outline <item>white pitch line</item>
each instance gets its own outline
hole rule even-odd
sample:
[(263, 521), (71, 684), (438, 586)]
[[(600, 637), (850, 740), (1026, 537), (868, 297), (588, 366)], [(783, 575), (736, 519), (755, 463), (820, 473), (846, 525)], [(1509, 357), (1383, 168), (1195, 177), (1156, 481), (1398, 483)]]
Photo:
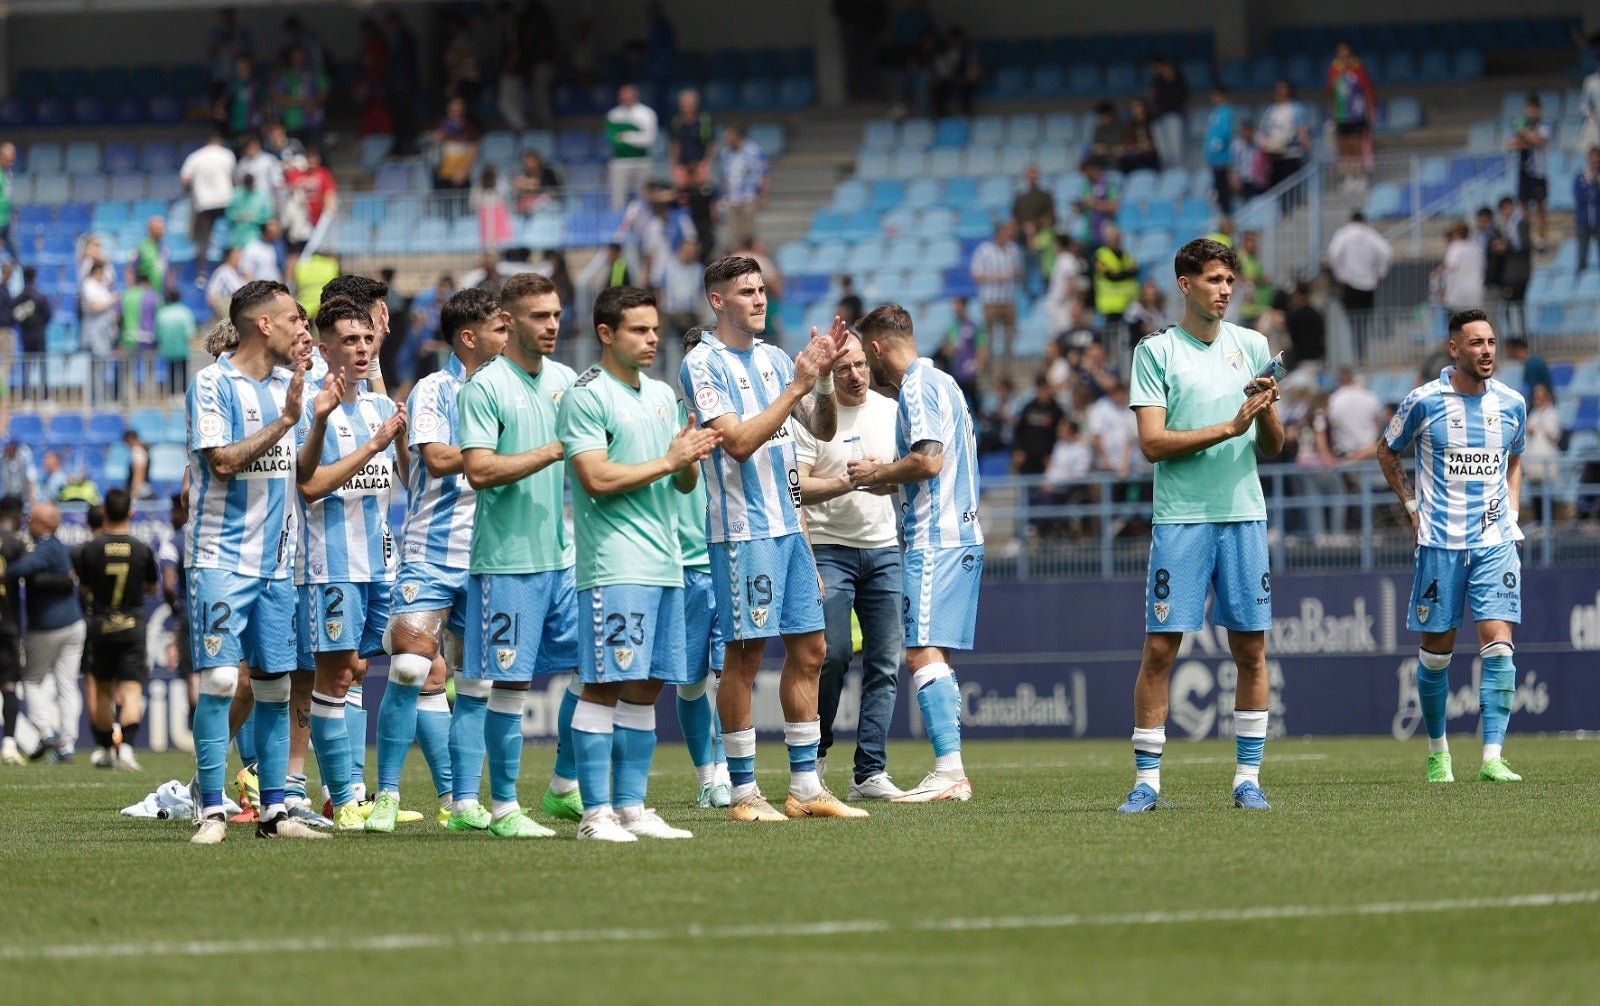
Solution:
[(0, 961), (74, 960), (156, 956), (183, 957), (253, 954), (282, 954), (314, 950), (395, 952), (488, 945), (547, 945), (809, 937), (898, 932), (965, 932), (1160, 926), (1205, 923), (1229, 923), (1360, 916), (1366, 917), (1527, 908), (1543, 908), (1600, 903), (1600, 890), (1408, 902), (1377, 902), (1346, 905), (1296, 905), (1135, 913), (981, 917), (905, 922), (871, 919), (735, 926), (703, 926), (696, 924), (681, 928), (626, 928), (471, 931), (456, 934), (398, 933), (346, 936), (319, 936), (200, 941), (163, 941), (21, 946), (0, 946)]

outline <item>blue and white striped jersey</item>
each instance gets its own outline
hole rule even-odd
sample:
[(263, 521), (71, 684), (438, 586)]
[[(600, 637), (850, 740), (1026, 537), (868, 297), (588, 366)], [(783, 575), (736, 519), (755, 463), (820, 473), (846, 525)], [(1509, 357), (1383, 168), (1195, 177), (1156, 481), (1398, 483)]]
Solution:
[(184, 557), (189, 568), (216, 568), (254, 577), (277, 579), (287, 577), (292, 565), (298, 513), (290, 498), (297, 495), (295, 484), (295, 434), (292, 430), (232, 479), (217, 479), (202, 455), (208, 449), (224, 447), (249, 438), (279, 419), (291, 378), (286, 371), (274, 370), (265, 381), (255, 381), (237, 370), (226, 355), (194, 376), (187, 393), (186, 408), (191, 475), (189, 502), (191, 516)]
[[(332, 493), (311, 503), (303, 503), (301, 549), (305, 584), (382, 582), (395, 580), (400, 557), (387, 519), (395, 480), (396, 448), (392, 443)], [(354, 404), (340, 404), (327, 419), (321, 465), (336, 463), (370, 441), (383, 422), (396, 412), (394, 405), (386, 396), (362, 392)], [(295, 436), (302, 444), (311, 424), (313, 402), (307, 401)]]
[(1453, 366), (1442, 371), (1440, 379), (1417, 387), (1403, 401), (1384, 434), (1390, 450), (1400, 451), (1415, 440), (1417, 459), (1418, 545), (1457, 550), (1494, 546), (1523, 539), (1521, 531), (1506, 515), (1517, 503), (1508, 499), (1507, 472), (1509, 456), (1524, 452), (1527, 407), (1521, 394), (1492, 378), (1481, 396), (1462, 395), (1451, 385)]
[[(769, 539), (800, 532), (800, 492), (792, 416), (746, 462), (738, 463), (719, 446), (701, 465), (708, 492), (708, 540), (712, 543)], [(782, 350), (757, 338), (749, 352), (737, 352), (708, 333), (686, 356), (680, 370), (680, 381), (686, 399), (694, 409), (700, 425), (707, 426), (719, 416), (732, 415), (742, 422), (764, 411), (794, 379), (794, 363)]]
[(411, 457), (408, 506), (403, 535), (402, 562), (423, 562), (459, 569), (469, 569), (472, 528), (476, 507), (476, 494), (463, 475), (431, 476), (422, 458), (421, 445), (432, 443), (455, 445), (458, 422), (457, 396), (466, 378), (465, 366), (453, 353), (443, 370), (430, 375), (416, 384), (407, 403)]
[(972, 421), (963, 395), (951, 376), (935, 368), (930, 359), (918, 358), (907, 370), (900, 385), (896, 444), (899, 455), (904, 457), (918, 442), (933, 441), (943, 445), (941, 472), (926, 481), (902, 486), (904, 546), (909, 550), (952, 548), (981, 544), (984, 540), (979, 518), (979, 493), (975, 438)]

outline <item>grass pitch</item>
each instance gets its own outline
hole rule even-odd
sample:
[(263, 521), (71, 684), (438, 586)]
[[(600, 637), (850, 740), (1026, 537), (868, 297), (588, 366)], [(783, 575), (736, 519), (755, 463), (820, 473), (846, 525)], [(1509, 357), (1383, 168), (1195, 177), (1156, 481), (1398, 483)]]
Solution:
[[(1255, 814), (1231, 809), (1232, 743), (1168, 746), (1162, 795), (1176, 808), (1130, 818), (1111, 812), (1132, 781), (1126, 743), (969, 743), (965, 755), (977, 795), (968, 805), (873, 806), (873, 819), (740, 826), (689, 805), (694, 781), (681, 748), (662, 746), (650, 800), (670, 822), (695, 829), (694, 841), (613, 847), (572, 841), (575, 825), (557, 824), (561, 839), (518, 843), (410, 824), (392, 836), (344, 834), (327, 843), (266, 843), (238, 825), (221, 848), (190, 847), (185, 823), (121, 819), (116, 813), (168, 777), (188, 778), (193, 762), (179, 754), (146, 757), (143, 775), (46, 764), (0, 771), (0, 987), (7, 1002), (467, 1002), (493, 998), (610, 1003), (745, 1002), (897, 1003), (1220, 1002), (1594, 1003), (1600, 996), (1600, 748), (1591, 742), (1513, 737), (1507, 753), (1528, 781), (1517, 787), (1475, 782), (1476, 744), (1460, 740), (1454, 786), (1424, 784), (1424, 747), (1379, 740), (1269, 743), (1263, 784), (1275, 810)], [(528, 750), (522, 796), (535, 805), (551, 764), (549, 750)], [(908, 785), (929, 760), (925, 745), (894, 744), (890, 763)], [(406, 778), (406, 806), (432, 809), (421, 757), (413, 754)], [(832, 785), (844, 792), (848, 749), (837, 749)], [(763, 770), (765, 792), (782, 796), (787, 779)], [(758, 765), (777, 770), (782, 749), (765, 746)]]

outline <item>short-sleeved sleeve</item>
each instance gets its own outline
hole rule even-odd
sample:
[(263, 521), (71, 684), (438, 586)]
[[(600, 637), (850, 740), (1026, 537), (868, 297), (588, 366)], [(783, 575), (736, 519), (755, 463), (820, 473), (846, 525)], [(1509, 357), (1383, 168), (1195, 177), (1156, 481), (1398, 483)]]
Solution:
[(303, 446), (308, 436), (311, 425), (314, 419), (314, 397), (308, 396), (303, 399), (301, 413), (294, 430), (294, 440), (296, 449)]
[(1391, 451), (1401, 452), (1411, 443), (1424, 419), (1425, 409), (1422, 404), (1426, 397), (1425, 386), (1409, 393), (1400, 405), (1384, 432), (1384, 440)]
[(566, 457), (570, 459), (582, 453), (606, 450), (608, 441), (604, 405), (599, 396), (591, 387), (579, 385), (563, 396), (557, 419), (557, 433)]
[(431, 380), (419, 383), (412, 393), (407, 404), (409, 445), (414, 448), (429, 443), (453, 444), (455, 436), (455, 402), (447, 392), (447, 385), (441, 381)]
[(1151, 406), (1167, 407), (1168, 403), (1165, 375), (1165, 360), (1152, 339), (1147, 338), (1136, 345), (1131, 373), (1129, 400), (1130, 407)]
[(461, 388), (458, 398), (459, 443), (462, 449), (497, 447), (499, 438), (499, 419), (495, 402), (485, 383), (470, 381)]
[(700, 424), (705, 425), (722, 416), (737, 413), (725, 370), (710, 350), (701, 351), (697, 348), (686, 356), (680, 370), (680, 383), (686, 399), (694, 410)]
[(815, 464), (818, 452), (818, 440), (802, 423), (795, 422), (791, 427), (793, 431), (797, 462), (804, 464)]
[(187, 394), (186, 408), (189, 427), (190, 448), (199, 451), (226, 446), (233, 442), (234, 415), (232, 382), (209, 368), (197, 376)]
[(903, 391), (900, 403), (901, 423), (905, 431), (905, 442), (908, 449), (922, 442), (937, 442), (944, 445), (946, 439), (945, 428), (950, 415), (951, 404), (948, 400), (947, 389), (942, 382), (921, 379), (908, 395)]
[(1524, 452), (1526, 444), (1527, 416), (1526, 405), (1524, 401), (1518, 400), (1511, 411), (1511, 417), (1514, 422), (1513, 438), (1508, 441), (1508, 449), (1511, 455), (1520, 455)]

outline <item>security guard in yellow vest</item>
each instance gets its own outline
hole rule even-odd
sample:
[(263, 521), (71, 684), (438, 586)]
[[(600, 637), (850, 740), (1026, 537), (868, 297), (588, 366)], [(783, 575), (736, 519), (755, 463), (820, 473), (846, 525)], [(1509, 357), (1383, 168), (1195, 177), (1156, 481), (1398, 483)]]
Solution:
[(1093, 260), (1095, 305), (1097, 312), (1107, 319), (1120, 319), (1126, 309), (1137, 297), (1139, 288), (1138, 263), (1123, 248), (1120, 228), (1113, 224), (1107, 224), (1103, 229), (1104, 244), (1095, 251)]

